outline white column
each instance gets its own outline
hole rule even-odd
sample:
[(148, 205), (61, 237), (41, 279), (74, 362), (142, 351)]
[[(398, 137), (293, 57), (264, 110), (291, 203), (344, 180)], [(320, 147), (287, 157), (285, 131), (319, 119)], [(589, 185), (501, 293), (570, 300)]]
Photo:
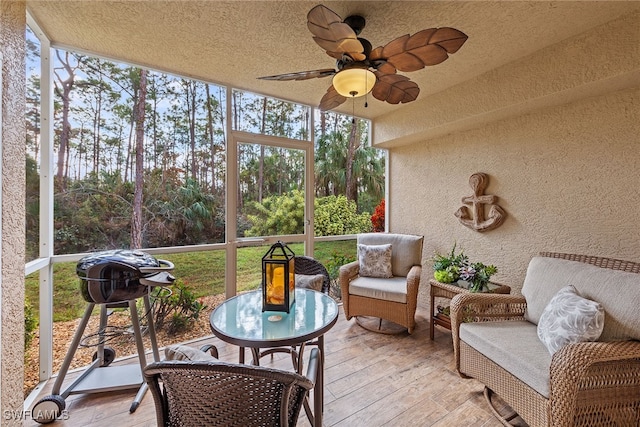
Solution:
[(39, 271), (39, 331), (40, 335), (39, 344), (39, 381), (46, 381), (52, 376), (53, 352), (52, 344), (53, 340), (53, 265), (51, 261), (54, 245), (54, 215), (53, 208), (54, 202), (53, 177), (54, 173), (53, 166), (54, 153), (53, 148), (53, 60), (51, 44), (47, 37), (31, 16), (27, 13), (27, 24), (40, 41), (41, 77), (40, 85), (41, 97), (40, 173), (39, 236), (39, 258), (46, 261), (46, 265)]

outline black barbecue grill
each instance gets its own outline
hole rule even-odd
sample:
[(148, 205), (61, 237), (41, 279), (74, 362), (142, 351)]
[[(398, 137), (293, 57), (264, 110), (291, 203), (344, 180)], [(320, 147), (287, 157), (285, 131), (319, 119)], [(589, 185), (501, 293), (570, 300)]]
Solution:
[[(147, 389), (146, 383), (142, 379), (142, 371), (146, 365), (146, 358), (136, 303), (136, 299), (143, 298), (148, 332), (151, 344), (154, 361), (160, 361), (153, 321), (153, 317), (149, 297), (150, 287), (170, 285), (175, 279), (170, 273), (175, 266), (167, 260), (159, 260), (144, 252), (135, 250), (113, 250), (94, 253), (84, 257), (77, 262), (76, 272), (80, 280), (80, 293), (88, 305), (68, 350), (53, 387), (52, 394), (41, 399), (33, 406), (32, 413), (33, 419), (41, 423), (53, 422), (66, 408), (65, 398), (71, 394), (139, 388), (129, 412), (135, 412)], [(140, 365), (109, 366), (115, 358), (115, 350), (105, 346), (108, 314), (107, 308), (129, 306)], [(78, 378), (60, 394), (61, 387), (63, 382), (96, 304), (100, 304), (100, 325), (98, 333), (98, 348), (93, 361)]]
[(165, 260), (159, 260), (143, 251), (119, 250), (99, 252), (82, 258), (77, 264), (76, 272), (80, 280), (80, 290), (83, 297), (88, 303), (106, 304), (132, 300), (142, 297), (147, 293), (149, 286), (164, 286), (172, 283), (175, 279), (168, 273), (174, 268), (173, 264)]

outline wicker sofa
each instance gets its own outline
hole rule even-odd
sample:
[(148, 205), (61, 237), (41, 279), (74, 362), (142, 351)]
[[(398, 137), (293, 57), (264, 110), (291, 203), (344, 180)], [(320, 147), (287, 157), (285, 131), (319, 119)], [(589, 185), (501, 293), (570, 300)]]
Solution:
[[(468, 293), (457, 295), (451, 302), (452, 332), (456, 367), (461, 376), (475, 378), (485, 385), (485, 395), (494, 413), (505, 426), (510, 424), (492, 405), (492, 393), (498, 394), (529, 426), (640, 426), (640, 316), (640, 264), (606, 258), (567, 254), (543, 253), (530, 261), (522, 289), (522, 296)], [(572, 285), (582, 297), (598, 302), (604, 310), (604, 328), (597, 342), (582, 342), (566, 344), (552, 355), (539, 338), (537, 325), (545, 309), (556, 293), (566, 285)]]

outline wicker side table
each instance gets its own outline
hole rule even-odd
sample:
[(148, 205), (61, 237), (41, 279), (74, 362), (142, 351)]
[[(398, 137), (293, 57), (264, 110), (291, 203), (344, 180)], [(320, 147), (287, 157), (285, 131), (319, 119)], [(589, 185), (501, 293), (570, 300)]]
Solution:
[[(452, 284), (447, 284), (439, 282), (434, 279), (430, 279), (430, 339), (434, 340), (434, 331), (435, 325), (441, 326), (451, 331), (451, 323), (449, 317), (440, 313), (435, 313), (435, 298), (438, 297), (452, 299), (456, 294), (470, 292), (466, 289)], [(489, 290), (482, 292), (505, 294), (509, 294), (511, 290), (509, 286), (493, 283), (489, 283)]]

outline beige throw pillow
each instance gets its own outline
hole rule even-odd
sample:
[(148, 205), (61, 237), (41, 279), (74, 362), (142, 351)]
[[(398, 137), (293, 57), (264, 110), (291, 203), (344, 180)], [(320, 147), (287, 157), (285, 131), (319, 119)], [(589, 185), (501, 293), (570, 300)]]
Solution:
[(389, 278), (393, 277), (391, 264), (392, 246), (391, 244), (379, 245), (368, 245), (358, 244), (359, 276), (366, 277)]
[(325, 276), (321, 274), (311, 275), (295, 274), (295, 286), (299, 288), (312, 289), (318, 291), (322, 291), (322, 288)]
[(166, 360), (191, 361), (212, 361), (216, 359), (208, 353), (204, 352), (199, 349), (185, 345), (179, 344), (177, 345), (172, 345), (165, 348), (165, 356)]

